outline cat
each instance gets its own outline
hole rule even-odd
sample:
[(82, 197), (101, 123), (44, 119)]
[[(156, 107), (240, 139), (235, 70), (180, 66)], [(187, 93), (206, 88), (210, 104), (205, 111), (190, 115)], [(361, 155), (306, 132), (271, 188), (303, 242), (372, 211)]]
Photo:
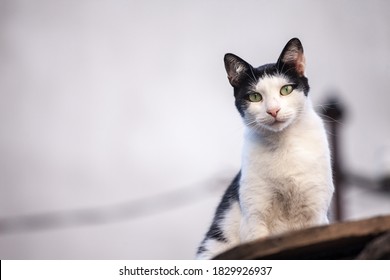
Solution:
[(217, 209), (211, 225), (196, 254), (197, 259), (209, 259), (239, 244), (268, 236), (328, 223), (328, 211), (334, 190), (331, 165), (331, 160), (327, 136), (322, 119), (317, 115), (308, 96), (309, 88), (308, 80), (305, 76), (305, 58), (302, 45), (298, 38), (293, 38), (286, 44), (276, 63), (268, 64), (255, 68), (234, 54), (225, 54), (224, 61), (229, 82), (234, 89), (235, 105), (244, 121), (244, 141), (240, 171), (225, 192)]

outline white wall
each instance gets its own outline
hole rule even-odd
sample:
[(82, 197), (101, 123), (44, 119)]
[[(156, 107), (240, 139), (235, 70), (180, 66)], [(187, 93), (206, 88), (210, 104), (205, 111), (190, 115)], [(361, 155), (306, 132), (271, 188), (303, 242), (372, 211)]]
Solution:
[[(0, 225), (7, 225), (3, 219), (50, 212), (57, 216), (67, 210), (92, 208), (101, 211), (97, 221), (106, 220), (103, 224), (71, 226), (78, 222), (64, 215), (57, 226), (49, 222), (50, 229), (34, 231), (23, 221), (21, 231), (5, 233), (0, 227), (0, 258), (178, 259), (191, 258), (210, 221), (219, 196), (226, 184), (240, 168), (241, 121), (233, 105), (232, 90), (227, 81), (222, 59), (225, 52), (233, 52), (256, 65), (275, 61), (286, 42), (293, 37), (300, 37), (305, 49), (312, 97), (317, 105), (325, 102), (328, 91), (335, 90), (348, 109), (342, 132), (343, 161), (347, 169), (375, 177), (381, 149), (390, 143), (389, 79), (390, 75), (390, 24), (388, 16), (390, 5), (387, 1), (275, 1), (99, 1), (1, 0), (0, 8)], [(177, 200), (170, 201), (168, 206), (152, 203), (156, 213), (136, 218), (122, 216), (122, 204), (168, 191), (187, 189), (191, 195), (182, 197), (183, 203), (175, 207)]]

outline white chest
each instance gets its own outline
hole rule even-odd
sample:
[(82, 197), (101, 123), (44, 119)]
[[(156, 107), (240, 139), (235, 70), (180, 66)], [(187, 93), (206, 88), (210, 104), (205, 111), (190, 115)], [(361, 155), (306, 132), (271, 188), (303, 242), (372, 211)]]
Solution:
[(325, 132), (321, 121), (314, 121), (300, 124), (282, 134), (267, 138), (251, 134), (245, 139), (242, 161), (242, 176), (240, 184), (240, 201), (244, 215), (252, 213), (261, 213), (269, 229), (275, 233), (284, 231), (288, 228), (299, 228), (304, 226), (308, 223), (317, 223), (326, 222), (326, 213), (330, 202), (333, 189), (329, 150)]

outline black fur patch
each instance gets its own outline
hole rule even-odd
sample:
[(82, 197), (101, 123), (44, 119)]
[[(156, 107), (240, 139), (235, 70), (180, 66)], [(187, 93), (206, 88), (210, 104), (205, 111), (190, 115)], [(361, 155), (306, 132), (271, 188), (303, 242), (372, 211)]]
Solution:
[(197, 255), (198, 253), (198, 255), (206, 251), (205, 247), (202, 245), (198, 248)]
[(234, 88), (235, 104), (241, 116), (243, 117), (246, 110), (250, 103), (246, 98), (247, 94), (252, 90), (253, 90), (253, 86), (257, 84), (260, 79), (268, 75), (269, 76), (283, 75), (293, 84), (295, 84), (298, 89), (304, 92), (305, 96), (307, 96), (310, 88), (308, 83), (308, 79), (304, 76), (300, 76), (295, 69), (294, 65), (285, 64), (268, 64), (255, 68), (250, 67), (245, 73), (244, 77), (241, 80), (240, 86)]
[(217, 240), (221, 242), (228, 242), (227, 238), (224, 235), (220, 227), (220, 222), (224, 217), (225, 212), (230, 208), (233, 202), (238, 201), (239, 197), (238, 195), (239, 183), (241, 175), (241, 172), (239, 172), (228, 188), (223, 196), (221, 201), (217, 208), (213, 221), (202, 243), (198, 249), (198, 254), (205, 251), (204, 244), (206, 240), (211, 239)]

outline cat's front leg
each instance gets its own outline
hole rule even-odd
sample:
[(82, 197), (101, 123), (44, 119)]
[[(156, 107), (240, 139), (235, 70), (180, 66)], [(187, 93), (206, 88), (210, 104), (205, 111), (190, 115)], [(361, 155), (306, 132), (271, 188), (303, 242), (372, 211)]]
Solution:
[(247, 242), (249, 242), (269, 235), (269, 230), (266, 224), (262, 219), (261, 217), (244, 217), (241, 219), (240, 228), (240, 240), (242, 243)]
[[(272, 201), (272, 194), (267, 189), (262, 187), (263, 183), (258, 178), (254, 179), (241, 181), (240, 198), (240, 208), (241, 212), (240, 229), (240, 242), (248, 242), (270, 235), (270, 229), (267, 223), (267, 214), (271, 206), (269, 201)], [(256, 184), (252, 183), (256, 181)]]

